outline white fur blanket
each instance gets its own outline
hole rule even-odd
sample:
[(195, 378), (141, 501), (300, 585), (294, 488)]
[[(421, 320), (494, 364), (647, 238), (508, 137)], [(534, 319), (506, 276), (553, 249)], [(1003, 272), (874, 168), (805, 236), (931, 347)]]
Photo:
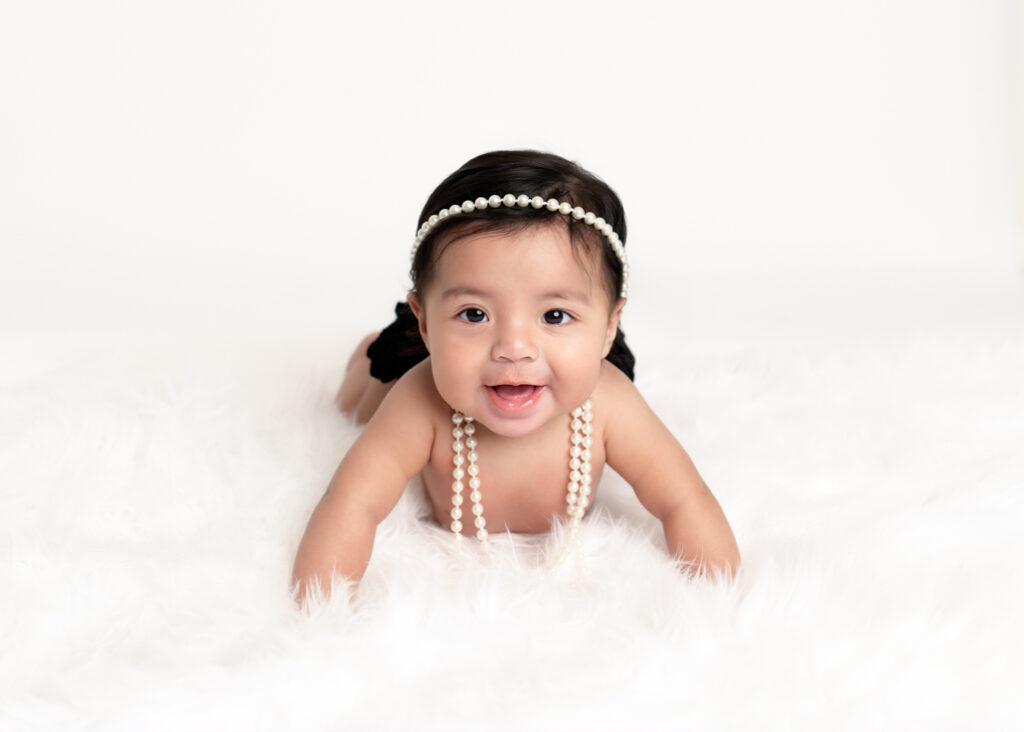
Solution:
[(1024, 331), (1018, 306), (950, 321), (905, 319), (902, 326), (792, 330), (777, 338), (681, 331), (676, 344), (634, 312), (626, 320), (640, 360), (638, 384), (689, 451), (732, 522), (744, 558), (742, 573), (729, 585), (687, 579), (668, 561), (660, 529), (615, 475), (606, 475), (583, 531), (587, 577), (547, 576), (541, 565), (560, 537), (497, 537), (498, 562), (451, 570), (451, 537), (426, 519), (414, 485), (379, 531), (373, 561), (359, 592), (300, 613), (286, 594), (291, 563), (306, 520), (356, 430), (330, 403), (356, 330), (335, 338), (279, 332), (252, 337), (192, 332), (171, 337), (8, 332), (0, 356), (0, 727), (24, 729), (536, 728), (541, 729), (840, 729), (1007, 728), (1024, 726), (1024, 635), (1020, 628), (1024, 575)]

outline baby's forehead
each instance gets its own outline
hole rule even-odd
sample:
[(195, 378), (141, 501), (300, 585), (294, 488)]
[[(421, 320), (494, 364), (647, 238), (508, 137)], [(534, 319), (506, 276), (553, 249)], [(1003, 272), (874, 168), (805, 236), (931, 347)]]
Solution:
[[(602, 242), (590, 231), (584, 230), (574, 231), (564, 220), (555, 219), (524, 224), (485, 227), (475, 226), (463, 226), (444, 233), (435, 244), (434, 258), (436, 263), (441, 261), (448, 252), (463, 252), (474, 244), (486, 243), (494, 247), (506, 247), (512, 251), (525, 243), (538, 244), (561, 256), (571, 256), (582, 270), (591, 276), (600, 269), (602, 261)], [(465, 222), (470, 224), (479, 222)]]
[(423, 257), (414, 261), (412, 276), (415, 290), (422, 295), (438, 292), (436, 279), (440, 276), (447, 280), (453, 269), (465, 270), (465, 263), (472, 260), (481, 273), (491, 275), (496, 271), (487, 258), (494, 257), (494, 267), (502, 266), (501, 260), (510, 253), (522, 249), (522, 242), (543, 243), (539, 251), (545, 256), (554, 256), (553, 261), (572, 266), (563, 270), (568, 278), (582, 277), (580, 284), (601, 300), (606, 296), (610, 305), (618, 301), (620, 287), (615, 266), (611, 261), (613, 255), (602, 236), (590, 226), (561, 215), (549, 218), (526, 220), (467, 218), (447, 222), (436, 230), (420, 249)]
[(593, 302), (613, 301), (614, 283), (602, 276), (603, 258), (595, 246), (574, 239), (564, 227), (519, 227), (513, 231), (479, 231), (447, 241), (435, 263), (435, 272), (427, 289), (444, 299), (453, 293), (513, 291), (525, 296), (529, 293), (559, 293), (569, 299)]
[(546, 223), (506, 230), (483, 230), (455, 237), (443, 245), (438, 254), (439, 261), (450, 253), (456, 256), (463, 254), (478, 255), (486, 262), (485, 252), (515, 252), (530, 248), (540, 249), (553, 258), (571, 260), (585, 275), (592, 276), (599, 271), (602, 261), (600, 243), (578, 235), (574, 237), (567, 226), (544, 222)]

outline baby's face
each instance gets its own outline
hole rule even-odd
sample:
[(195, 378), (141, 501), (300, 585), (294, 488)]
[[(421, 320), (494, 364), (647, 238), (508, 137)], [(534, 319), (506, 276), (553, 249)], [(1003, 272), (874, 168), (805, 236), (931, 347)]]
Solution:
[(613, 304), (601, 278), (599, 252), (580, 250), (575, 257), (567, 229), (559, 226), (535, 226), (510, 234), (484, 233), (457, 240), (442, 252), (427, 291), (411, 299), (430, 358), (435, 384), (442, 398), (452, 407), (472, 417), (497, 434), (512, 437), (523, 436), (580, 405), (590, 397), (598, 381), (601, 363), (615, 335), (622, 302)]

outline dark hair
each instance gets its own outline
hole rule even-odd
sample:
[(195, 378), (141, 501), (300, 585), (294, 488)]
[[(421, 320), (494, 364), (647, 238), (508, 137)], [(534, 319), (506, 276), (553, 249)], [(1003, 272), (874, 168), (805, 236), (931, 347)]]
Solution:
[[(417, 222), (417, 226), (442, 209), (468, 200), (510, 193), (559, 200), (595, 213), (605, 219), (625, 245), (627, 232), (624, 210), (619, 197), (607, 184), (575, 163), (553, 154), (529, 150), (489, 152), (472, 158), (438, 185), (428, 199)], [(429, 284), (436, 263), (445, 247), (461, 238), (483, 232), (514, 231), (537, 225), (567, 226), (574, 248), (591, 249), (599, 246), (602, 255), (604, 282), (613, 304), (617, 301), (623, 282), (623, 266), (602, 235), (588, 225), (569, 216), (543, 208), (501, 207), (461, 214), (439, 223), (421, 243), (413, 260), (410, 274), (414, 290), (422, 290)], [(386, 375), (395, 378), (428, 355), (420, 337), (416, 321), (408, 307), (402, 304), (395, 310), (398, 318), (368, 349), (369, 358), (383, 360), (387, 349), (404, 362), (387, 371), (371, 362), (371, 373), (382, 381)], [(607, 359), (633, 380), (635, 360), (619, 328)]]
[[(421, 212), (418, 224), (451, 205), (494, 195), (516, 194), (568, 202), (603, 217), (625, 244), (627, 236), (625, 213), (619, 197), (607, 184), (577, 164), (553, 154), (529, 150), (489, 152), (471, 159), (444, 180), (432, 193)], [(615, 303), (622, 288), (623, 273), (622, 264), (602, 236), (591, 227), (567, 215), (541, 208), (501, 207), (461, 214), (438, 224), (417, 250), (410, 274), (414, 289), (423, 290), (429, 283), (434, 267), (445, 247), (461, 238), (479, 233), (497, 231), (511, 232), (543, 223), (566, 226), (573, 244), (588, 249), (597, 247), (603, 254), (603, 270), (611, 302)]]

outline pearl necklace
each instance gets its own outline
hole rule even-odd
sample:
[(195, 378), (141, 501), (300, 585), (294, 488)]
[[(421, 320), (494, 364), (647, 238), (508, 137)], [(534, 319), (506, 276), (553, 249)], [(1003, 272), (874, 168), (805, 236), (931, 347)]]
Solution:
[[(451, 528), (460, 554), (464, 551), (462, 530), (464, 479), (467, 474), (477, 539), (481, 542), (488, 560), (493, 560), (494, 554), (484, 518), (477, 452), (476, 426), (473, 418), (453, 409), (452, 423), (453, 452)], [(589, 504), (592, 491), (591, 460), (592, 432), (592, 402), (588, 400), (571, 412), (568, 487), (566, 496), (569, 533), (568, 540), (559, 555), (553, 568), (564, 564), (571, 549), (581, 552), (580, 522)]]

